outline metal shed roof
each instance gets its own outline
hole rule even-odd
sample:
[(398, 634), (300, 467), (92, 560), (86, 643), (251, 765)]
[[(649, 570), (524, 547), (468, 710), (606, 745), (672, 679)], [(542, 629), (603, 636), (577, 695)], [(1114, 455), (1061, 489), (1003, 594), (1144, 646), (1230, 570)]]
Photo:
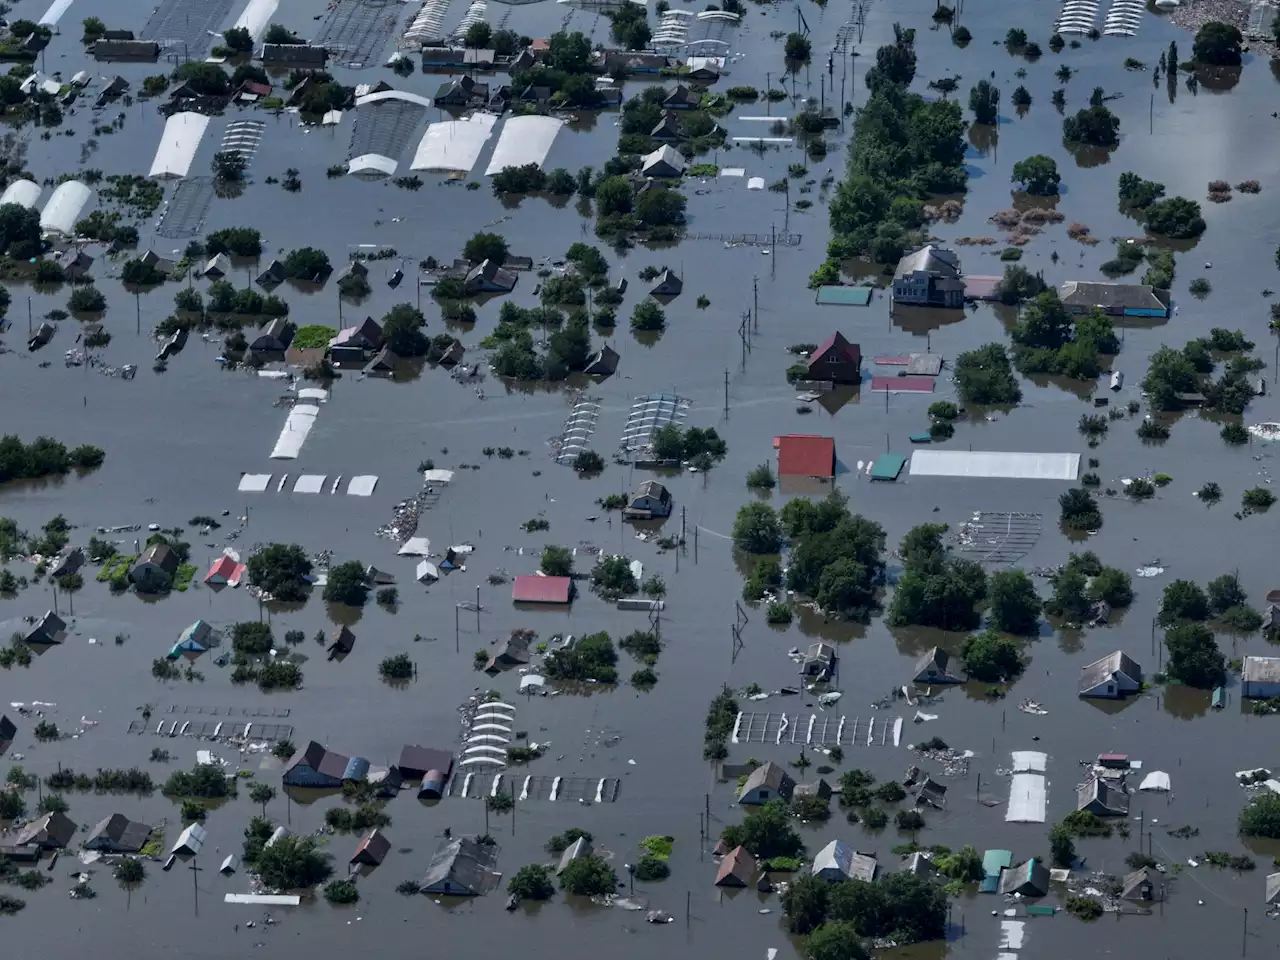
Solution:
[(491, 176), (509, 167), (518, 167), (530, 164), (543, 165), (564, 122), (556, 118), (543, 116), (523, 116), (512, 118), (506, 122), (485, 173), (486, 177)]
[(181, 178), (187, 175), (201, 140), (210, 121), (208, 116), (193, 112), (178, 112), (168, 118), (149, 173), (149, 177), (170, 178)]
[(1075, 481), (1079, 472), (1080, 455), (1073, 453), (1042, 453), (941, 450), (922, 450), (915, 453), (911, 459), (910, 472), (911, 476), (938, 476)]

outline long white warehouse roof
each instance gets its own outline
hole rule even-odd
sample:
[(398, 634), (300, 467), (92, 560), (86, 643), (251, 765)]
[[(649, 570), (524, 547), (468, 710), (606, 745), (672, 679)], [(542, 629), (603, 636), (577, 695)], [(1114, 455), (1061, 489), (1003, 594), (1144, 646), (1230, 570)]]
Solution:
[(949, 450), (920, 450), (911, 455), (910, 475), (987, 478), (1033, 479), (1075, 481), (1079, 472), (1080, 454), (1068, 453), (991, 452)]
[(35, 207), (42, 193), (42, 187), (33, 181), (25, 179), (20, 179), (11, 183), (0, 196), (0, 205), (11, 204), (17, 204), (27, 209), (31, 209)]
[(416, 171), (454, 171), (467, 174), (476, 163), (497, 121), (497, 117), (493, 114), (477, 113), (463, 120), (434, 123), (430, 125), (419, 144), (410, 169)]
[(80, 181), (70, 180), (59, 185), (52, 194), (41, 215), (40, 222), (42, 231), (68, 235), (72, 234), (82, 212), (93, 196), (93, 191)]
[(168, 118), (149, 175), (150, 177), (169, 178), (181, 178), (187, 175), (201, 140), (210, 122), (209, 116), (193, 112), (178, 112)]
[(491, 176), (509, 167), (518, 167), (530, 164), (543, 165), (557, 135), (563, 125), (563, 121), (553, 117), (529, 115), (511, 118), (505, 123), (485, 175)]
[(249, 0), (248, 4), (235, 23), (234, 27), (247, 29), (255, 41), (259, 40), (277, 9), (279, 0)]

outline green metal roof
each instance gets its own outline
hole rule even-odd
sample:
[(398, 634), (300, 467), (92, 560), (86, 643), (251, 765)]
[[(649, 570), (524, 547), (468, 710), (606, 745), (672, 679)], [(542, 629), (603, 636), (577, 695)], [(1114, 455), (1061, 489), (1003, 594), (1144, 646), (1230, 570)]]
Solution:
[(866, 306), (870, 303), (874, 289), (869, 287), (837, 285), (826, 285), (818, 288), (816, 299), (816, 303), (823, 305)]
[(910, 434), (908, 438), (911, 443), (929, 443), (933, 439), (928, 431), (916, 433)]
[(988, 878), (994, 877), (998, 879), (1001, 869), (1011, 866), (1013, 856), (1010, 850), (991, 849), (984, 852), (983, 865), (984, 872)]
[(906, 462), (905, 456), (897, 454), (885, 454), (877, 457), (872, 465), (870, 476), (872, 480), (894, 481), (898, 478)]

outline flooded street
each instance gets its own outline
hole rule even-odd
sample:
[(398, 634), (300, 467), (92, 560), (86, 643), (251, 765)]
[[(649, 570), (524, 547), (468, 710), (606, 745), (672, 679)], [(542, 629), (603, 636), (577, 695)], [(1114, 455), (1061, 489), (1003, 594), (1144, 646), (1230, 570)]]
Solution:
[[(835, 773), (857, 767), (898, 780), (915, 759), (907, 744), (935, 736), (972, 753), (966, 776), (948, 779), (947, 811), (926, 811), (925, 844), (1008, 848), (1018, 861), (1048, 855), (1047, 827), (1074, 809), (1080, 764), (1101, 752), (1170, 773), (1169, 796), (1133, 792), (1130, 838), (1077, 840), (1086, 869), (1123, 874), (1125, 855), (1138, 849), (1138, 814), (1154, 856), (1169, 865), (1227, 850), (1257, 859), (1255, 870), (1170, 869), (1170, 900), (1154, 916), (1025, 917), (1024, 948), (1001, 948), (1003, 897), (970, 893), (952, 901), (951, 937), (892, 954), (1072, 959), (1102, 950), (1184, 959), (1234, 950), (1241, 937), (1250, 957), (1280, 948), (1280, 927), (1264, 914), (1264, 879), (1280, 846), (1245, 844), (1234, 829), (1247, 796), (1234, 771), (1276, 764), (1275, 717), (1253, 716), (1234, 676), (1218, 711), (1207, 692), (1157, 684), (1122, 705), (1075, 695), (1079, 668), (1122, 648), (1151, 678), (1162, 666), (1161, 631), (1154, 626), (1162, 588), (1175, 577), (1201, 583), (1235, 570), (1256, 609), (1275, 583), (1276, 510), (1235, 517), (1242, 490), (1272, 483), (1280, 447), (1218, 439), (1222, 418), (1186, 413), (1172, 422), (1172, 438), (1147, 445), (1134, 434), (1141, 415), (1117, 420), (1095, 450), (1078, 431), (1093, 384), (1022, 378), (1023, 402), (1008, 412), (971, 410), (940, 449), (1069, 452), (1095, 459), (1104, 489), (1143, 474), (1174, 479), (1147, 502), (1103, 497), (1097, 535), (1069, 537), (1058, 527), (1060, 482), (911, 476), (874, 484), (858, 468), (885, 451), (909, 456), (930, 402), (955, 398), (955, 356), (1008, 336), (1014, 309), (991, 304), (946, 311), (891, 306), (879, 289), (867, 307), (817, 306), (807, 278), (826, 258), (829, 189), (799, 196), (746, 188), (805, 161), (801, 148), (720, 150), (712, 160), (747, 177), (685, 178), (689, 238), (665, 248), (616, 250), (599, 240), (577, 201), (494, 198), (482, 174), (492, 139), (471, 177), (480, 190), (427, 173), (417, 192), (325, 170), (347, 160), (354, 110), (337, 127), (303, 130), (295, 114), (232, 107), (212, 121), (191, 170), (204, 177), (228, 121), (259, 118), (267, 125), (242, 195), (214, 199), (199, 232), (253, 225), (264, 233), (260, 264), (238, 263), (232, 280), (243, 288), (272, 256), (302, 246), (322, 248), (340, 266), (360, 244), (392, 247), (404, 258), (405, 284), (386, 285), (400, 258), (370, 262), (371, 295), (361, 303), (340, 302), (333, 278), (317, 292), (280, 287), (297, 324), (339, 328), (421, 296), (429, 336), (446, 331), (429, 286), (414, 289), (418, 260), (450, 261), (483, 228), (503, 234), (514, 254), (561, 260), (571, 243), (597, 243), (610, 263), (610, 282), (629, 281), (618, 322), (616, 376), (585, 386), (601, 405), (590, 444), (609, 464), (597, 478), (554, 462), (553, 445), (578, 394), (487, 378), (482, 394), (428, 365), (392, 381), (348, 373), (334, 383), (297, 460), (268, 458), (287, 415), (284, 383), (217, 364), (218, 332), (196, 333), (164, 373), (154, 373), (152, 331), (172, 310), (177, 283), (133, 296), (102, 256), (92, 271), (107, 300), (108, 364), (137, 363), (129, 381), (61, 363), (78, 321), (66, 319), (48, 348), (25, 350), (28, 297), (33, 321), (65, 305), (69, 287), (55, 291), (12, 282), (0, 390), (11, 412), (4, 429), (27, 440), (46, 436), (107, 451), (101, 468), (0, 488), (0, 514), (27, 531), (62, 513), (82, 546), (96, 528), (217, 516), (224, 527), (204, 537), (188, 528), (198, 576), (188, 591), (157, 599), (112, 594), (85, 569), (85, 589), (56, 599), (71, 634), (28, 667), (0, 671), (0, 705), (21, 727), (3, 761), (44, 777), (60, 769), (146, 768), (157, 782), (196, 759), (195, 740), (125, 733), (145, 704), (152, 727), (172, 707), (287, 710), (295, 743), (312, 741), (387, 766), (410, 743), (457, 750), (461, 705), (489, 688), (517, 707), (515, 726), (548, 752), (528, 766), (508, 769), (508, 781), (525, 775), (620, 779), (615, 803), (518, 802), (512, 814), (489, 814), (505, 882), (523, 864), (554, 861), (547, 839), (575, 825), (592, 833), (622, 879), (647, 834), (675, 836), (670, 879), (635, 883), (650, 906), (675, 918), (669, 926), (649, 926), (643, 914), (558, 896), (504, 913), (505, 893), (438, 904), (394, 891), (406, 879), (421, 879), (436, 842), (485, 829), (485, 803), (456, 796), (420, 803), (409, 790), (389, 802), (391, 852), (349, 908), (304, 898), (303, 907), (224, 904), (223, 895), (249, 888), (216, 870), (258, 810), (242, 791), (210, 815), (198, 873), (149, 862), (147, 881), (128, 896), (101, 865), (92, 868), (98, 897), (68, 901), (70, 856), (16, 916), (0, 917), (7, 955), (125, 949), (146, 957), (217, 958), (254, 949), (294, 958), (368, 947), (399, 958), (426, 950), (689, 956), (797, 954), (776, 896), (713, 887), (712, 839), (700, 844), (697, 819), (709, 807), (714, 834), (741, 819), (732, 783), (702, 759), (701, 728), (709, 700), (724, 686), (771, 691), (798, 683), (789, 651), (820, 639), (838, 643), (841, 700), (825, 713), (879, 725), (903, 718), (902, 741), (846, 746)], [(1134, 38), (1083, 39), (1080, 49), (1047, 50), (1058, 5), (967, 2), (960, 18), (974, 39), (958, 49), (924, 0), (867, 3), (865, 27), (842, 30), (853, 3), (802, 4), (814, 61), (795, 77), (796, 93), (838, 103), (842, 80), (855, 106), (867, 97), (863, 76), (896, 22), (917, 28), (915, 91), (958, 75), (960, 101), (987, 75), (1003, 92), (999, 129), (970, 127), (962, 216), (930, 227), (972, 275), (1000, 275), (1007, 237), (988, 217), (1013, 205), (1012, 165), (1035, 152), (1055, 157), (1063, 185), (1055, 207), (1065, 215), (1024, 246), (1021, 263), (1051, 284), (1100, 279), (1117, 237), (1143, 235), (1117, 205), (1117, 177), (1127, 170), (1200, 202), (1208, 228), (1196, 243), (1180, 242), (1168, 321), (1116, 320), (1125, 379), (1112, 407), (1137, 399), (1150, 355), (1218, 327), (1244, 330), (1268, 366), (1244, 423), (1280, 420), (1267, 286), (1275, 285), (1280, 124), (1269, 45), (1255, 43), (1236, 82), (1151, 83), (1152, 68), (1172, 39), (1190, 56), (1192, 36), (1149, 12)], [(884, 526), (890, 551), (918, 523), (948, 523), (952, 531), (980, 510), (1040, 514), (1040, 533), (1015, 566), (1030, 572), (1092, 549), (1104, 563), (1134, 573), (1157, 560), (1159, 577), (1133, 579), (1135, 601), (1107, 626), (1042, 632), (1024, 647), (1029, 664), (1003, 700), (985, 697), (985, 684), (947, 691), (926, 710), (938, 719), (912, 724), (915, 708), (871, 706), (911, 679), (915, 662), (935, 644), (957, 653), (965, 635), (868, 623), (828, 622), (806, 606), (788, 628), (766, 625), (764, 610), (741, 602), (744, 569), (731, 546), (736, 510), (754, 497), (743, 481), (787, 432), (834, 436), (839, 478), (851, 508)], [(518, 672), (479, 673), (472, 657), (521, 627), (540, 637), (607, 631), (615, 639), (648, 627), (646, 613), (619, 611), (585, 588), (568, 611), (517, 608), (496, 575), (532, 574), (548, 544), (577, 548), (576, 572), (592, 564), (588, 548), (621, 552), (667, 582), (658, 683), (649, 693), (626, 684), (551, 696), (520, 697)], [(663, 551), (595, 502), (613, 493), (630, 494), (647, 472), (613, 463), (635, 397), (676, 392), (690, 401), (686, 426), (714, 427), (729, 446), (724, 460), (708, 472), (664, 477), (677, 509), (660, 530), (672, 536), (686, 523), (687, 550)], [(400, 603), (260, 605), (244, 589), (215, 592), (200, 582), (224, 547), (295, 543), (394, 574)], [(195, 618), (221, 627), (268, 618), (278, 642), (287, 630), (305, 632), (305, 683), (299, 691), (265, 694), (202, 657), (199, 682), (154, 680), (149, 669)], [(87, 101), (46, 142), (28, 125), (26, 167), (39, 179), (100, 168), (105, 174), (146, 172), (164, 126), (155, 100), (140, 98), (91, 120)], [(434, 548), (475, 544), (467, 566), (427, 588), (376, 529), (421, 489), (420, 461), (456, 472), (418, 524)], [(837, 328), (862, 348), (863, 387), (797, 412), (788, 345), (821, 342)], [(796, 28), (794, 7), (749, 4), (720, 88), (751, 84), (764, 91), (783, 71), (782, 38)], [(1109, 156), (1076, 156), (1062, 142), (1054, 73), (1062, 63), (1077, 74), (1065, 84), (1069, 115), (1100, 85), (1121, 122), (1121, 143)], [(80, 20), (100, 16), (110, 26), (140, 30), (153, 6), (147, 0), (75, 0), (44, 56), (64, 78), (91, 64), (79, 45)], [(607, 45), (609, 23), (594, 13), (549, 3), (489, 5), (488, 21), (533, 37), (573, 29)], [(616, 154), (617, 112), (603, 112), (560, 133), (544, 166), (599, 169)], [(1011, 754), (1015, 749), (1047, 752), (1045, 824), (1005, 823)], [(70, 815), (86, 831), (111, 812), (181, 831), (178, 802), (69, 791)], [(872, 356), (932, 352), (946, 359), (933, 395), (871, 393)], [(648, 286), (637, 275), (646, 266), (673, 268), (685, 281), (657, 340), (640, 342), (625, 322)], [(800, 828), (810, 857), (831, 838), (877, 854), (885, 871), (911, 836), (845, 822)], [(266, 814), (299, 834), (322, 828), (341, 796), (282, 792)], [(470, 363), (506, 301), (534, 307), (537, 276), (524, 272), (511, 295), (476, 304), (475, 324), (453, 325)], [(0, 598), (0, 634), (55, 604), (47, 581)], [(430, 98), (447, 75), (331, 69), (344, 84), (384, 81)], [(57, 702), (46, 715), (77, 738), (38, 744), (8, 704)], [(731, 136), (759, 135), (764, 112), (791, 117), (793, 102), (739, 105), (721, 121)], [(315, 0), (282, 0), (273, 19), (308, 37), (325, 5)], [(280, 760), (215, 748), (234, 767), (279, 787)], [(826, 160), (810, 164), (807, 179), (842, 176), (848, 131), (829, 130)], [(731, 746), (731, 760), (795, 761), (799, 745), (752, 743)], [(347, 624), (358, 640), (343, 661), (328, 660), (313, 635)], [(1228, 661), (1272, 652), (1261, 635), (1218, 634)], [(1258, 179), (1261, 194), (1205, 202), (1206, 182)], [(809, 717), (815, 697), (774, 697), (742, 708)], [(139, 223), (141, 249), (179, 258), (186, 243)], [(378, 678), (383, 657), (406, 653), (417, 678), (393, 687)], [(1035, 62), (1010, 55), (1001, 43), (1018, 26), (1046, 48)], [(796, 246), (728, 246), (723, 234), (797, 234)], [(138, 85), (162, 64), (95, 64)], [(92, 125), (127, 114), (87, 157), (80, 157)], [(266, 493), (237, 493), (242, 473), (271, 473)], [(340, 874), (359, 834), (329, 837)], [(296, 477), (324, 475), (321, 495), (293, 494)], [(740, 318), (757, 303), (756, 331), (744, 356)], [(376, 475), (374, 495), (346, 496), (347, 480)], [(9, 16), (39, 19), (45, 0), (21, 0)], [(1025, 84), (1034, 104), (1020, 117), (1008, 96)], [(1220, 483), (1222, 502), (1207, 508), (1192, 492)], [(1095, 247), (1068, 238), (1074, 221), (1102, 240)], [(297, 168), (303, 190), (264, 182)], [(824, 67), (840, 36), (856, 54)], [(736, 650), (732, 630), (740, 603), (748, 614)], [(398, 31), (419, 4), (393, 5)], [(994, 246), (955, 245), (958, 238), (996, 236)], [(1206, 276), (1214, 290), (1203, 300), (1187, 291)], [(1165, 831), (1187, 823), (1200, 835), (1179, 840)], [(168, 765), (147, 762), (154, 746), (172, 754)], [(542, 517), (550, 529), (531, 534), (520, 525)], [(1048, 713), (1035, 717), (1016, 708), (1037, 700)], [(485, 456), (484, 448), (510, 446), (515, 457)], [(624, 651), (617, 666), (624, 679), (634, 667)]]

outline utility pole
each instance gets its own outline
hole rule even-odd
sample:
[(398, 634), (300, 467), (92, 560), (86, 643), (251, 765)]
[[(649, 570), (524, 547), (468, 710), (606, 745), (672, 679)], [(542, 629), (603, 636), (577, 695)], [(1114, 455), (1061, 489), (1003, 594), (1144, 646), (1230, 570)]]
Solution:
[[(753, 332), (758, 332), (758, 275), (753, 274), (753, 308), (752, 312), (753, 320)], [(1278, 344), (1277, 351), (1280, 355), (1280, 344)]]
[(194, 856), (189, 866), (193, 879), (193, 894), (195, 914), (198, 918), (198, 873), (203, 870), (197, 866)]
[(729, 417), (729, 372), (727, 367), (724, 374), (724, 414), (726, 421)]
[(29, 337), (33, 335), (32, 322), (32, 299), (29, 295), (27, 299), (28, 303), (28, 333)]
[(478, 635), (480, 631), (480, 611), (481, 607), (480, 602), (480, 587), (477, 583), (476, 590), (476, 607), (477, 629)]
[(137, 326), (136, 331), (139, 336), (140, 334), (140, 292), (135, 292), (136, 322)]

